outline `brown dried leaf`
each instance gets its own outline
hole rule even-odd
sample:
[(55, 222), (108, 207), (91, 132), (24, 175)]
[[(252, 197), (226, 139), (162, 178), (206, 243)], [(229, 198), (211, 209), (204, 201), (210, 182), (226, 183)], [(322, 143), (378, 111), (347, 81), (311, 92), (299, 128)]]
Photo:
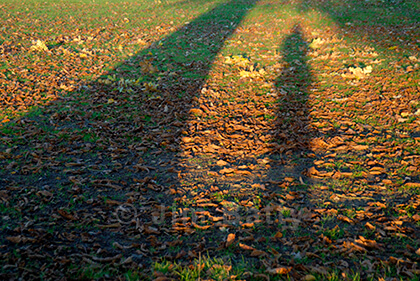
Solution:
[(268, 254), (266, 252), (259, 250), (256, 249), (252, 251), (250, 255), (254, 257), (268, 256)]
[(76, 217), (75, 217), (71, 214), (64, 210), (60, 209), (59, 211), (58, 209), (58, 213), (63, 217), (69, 220), (77, 220)]
[(375, 240), (371, 240), (367, 239), (362, 236), (359, 236), (359, 239), (355, 239), (355, 242), (367, 248), (372, 248), (381, 249), (382, 247), (382, 245), (377, 243)]

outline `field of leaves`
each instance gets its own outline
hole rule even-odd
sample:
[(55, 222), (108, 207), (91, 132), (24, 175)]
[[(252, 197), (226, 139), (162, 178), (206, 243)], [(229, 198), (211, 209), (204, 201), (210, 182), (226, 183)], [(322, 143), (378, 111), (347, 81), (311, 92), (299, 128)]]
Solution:
[(420, 280), (420, 263), (420, 3), (414, 0), (97, 0), (0, 0), (0, 57), (0, 280), (409, 280)]

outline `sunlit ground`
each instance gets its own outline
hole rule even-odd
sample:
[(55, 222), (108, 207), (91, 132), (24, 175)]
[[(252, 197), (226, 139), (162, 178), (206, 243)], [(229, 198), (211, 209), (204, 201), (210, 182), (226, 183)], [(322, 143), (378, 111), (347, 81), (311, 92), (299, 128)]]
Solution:
[(189, 280), (204, 278), (312, 280), (373, 280), (397, 277), (417, 281), (420, 238), (419, 117), (420, 113), (419, 92), (419, 4), (415, 1), (233, 1), (103, 1), (72, 3), (65, 1), (14, 1), (0, 4), (0, 13), (5, 20), (0, 32), (0, 159), (1, 265), (0, 278), (50, 279), (69, 278), (95, 280), (170, 278)]

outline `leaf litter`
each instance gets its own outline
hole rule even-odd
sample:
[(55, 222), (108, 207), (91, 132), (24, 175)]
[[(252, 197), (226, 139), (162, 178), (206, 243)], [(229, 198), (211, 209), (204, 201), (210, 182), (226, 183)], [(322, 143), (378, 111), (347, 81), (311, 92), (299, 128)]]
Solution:
[[(62, 35), (48, 38), (31, 38), (22, 30), (1, 42), (1, 53), (4, 59), (1, 75), (2, 107), (6, 113), (2, 120), (0, 160), (2, 164), (0, 194), (2, 218), (1, 275), (3, 279), (99, 279), (128, 278), (166, 280), (179, 277), (185, 271), (218, 280), (222, 274), (231, 279), (269, 278), (277, 276), (299, 280), (319, 280), (339, 274), (343, 278), (357, 272), (361, 279), (400, 277), (414, 278), (418, 274), (419, 250), (419, 139), (419, 78), (413, 46), (389, 48), (387, 40), (373, 27), (365, 28), (375, 34), (369, 43), (347, 41), (346, 23), (321, 31), (310, 19), (293, 13), (273, 24), (258, 7), (280, 4), (274, 1), (262, 1), (256, 4), (252, 21), (225, 15), (242, 15), (255, 4), (251, 1), (239, 1), (243, 7), (229, 14), (215, 2), (211, 11), (220, 22), (212, 21), (208, 13), (185, 21), (176, 30), (166, 21), (133, 34), (133, 28), (108, 21), (108, 25), (83, 29), (61, 30)], [(212, 40), (213, 48), (199, 60), (188, 58), (189, 53), (204, 53), (207, 40)], [(26, 17), (29, 25), (34, 18), (24, 11), (16, 13), (15, 17)], [(123, 24), (130, 24), (135, 20), (124, 15)], [(122, 60), (122, 64), (114, 67), (114, 60)], [(224, 24), (227, 19), (233, 22), (230, 28)], [(143, 50), (129, 43), (137, 42)], [(33, 107), (34, 113), (24, 114)], [(407, 25), (408, 34), (414, 30)]]

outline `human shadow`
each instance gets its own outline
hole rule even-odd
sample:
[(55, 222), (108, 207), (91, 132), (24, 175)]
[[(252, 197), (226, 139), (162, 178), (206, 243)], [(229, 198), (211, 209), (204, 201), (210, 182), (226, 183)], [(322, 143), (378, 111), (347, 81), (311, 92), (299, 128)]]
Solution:
[[(123, 114), (117, 119), (118, 127), (127, 126), (124, 143), (127, 145), (134, 138), (142, 139), (135, 146), (142, 146), (149, 144), (160, 154), (163, 150), (175, 152), (180, 150), (178, 144), (180, 134), (187, 129), (186, 121), (191, 114), (189, 109), (198, 106), (197, 99), (209, 73), (213, 62), (223, 46), (225, 41), (235, 30), (251, 7), (255, 4), (254, 0), (233, 0), (222, 4), (192, 21), (173, 33), (140, 52), (105, 75), (96, 83), (91, 86), (94, 97), (106, 103), (110, 98), (117, 103), (122, 99), (129, 99), (133, 102), (123, 104)], [(98, 135), (107, 132), (99, 128)]]
[(274, 158), (281, 162), (276, 168), (269, 171), (269, 177), (281, 179), (281, 175), (287, 175), (299, 178), (306, 165), (297, 165), (297, 163), (286, 165), (282, 155), (299, 162), (306, 161), (300, 156), (308, 152), (310, 142), (313, 137), (315, 132), (311, 130), (309, 125), (310, 121), (308, 102), (309, 88), (312, 82), (312, 76), (310, 67), (307, 62), (308, 59), (307, 54), (309, 47), (307, 43), (304, 39), (301, 26), (298, 24), (292, 28), (291, 32), (284, 40), (280, 48), (282, 70), (280, 74), (274, 82), (277, 95), (278, 95), (277, 108), (276, 130), (274, 140), (278, 144), (270, 152)]
[[(5, 186), (34, 186), (43, 190), (46, 197), (60, 192), (65, 195), (47, 199), (43, 208), (34, 210), (23, 202), (20, 211), (28, 215), (35, 227), (43, 225), (45, 220), (58, 225), (57, 229), (36, 241), (40, 251), (56, 248), (64, 243), (66, 247), (59, 247), (60, 255), (78, 254), (82, 243), (85, 249), (104, 248), (107, 256), (121, 252), (132, 256), (134, 264), (140, 262), (150, 265), (157, 252), (146, 249), (158, 247), (165, 251), (167, 244), (146, 237), (164, 230), (157, 230), (153, 220), (153, 212), (171, 205), (175, 199), (183, 199), (176, 189), (178, 181), (180, 142), (183, 133), (189, 131), (188, 118), (195, 113), (190, 109), (199, 107), (197, 100), (211, 70), (212, 64), (227, 40), (239, 25), (249, 10), (256, 4), (257, 0), (230, 0), (219, 5), (123, 62), (94, 82), (82, 86), (76, 91), (45, 107), (39, 116), (27, 116), (17, 123), (15, 132), (27, 131), (32, 133), (19, 138), (20, 145), (14, 153), (19, 153), (29, 147), (37, 147), (37, 154), (28, 154), (19, 164), (15, 163), (9, 168), (16, 170), (11, 174), (8, 168), (0, 174), (1, 184)], [(68, 261), (62, 264), (67, 275), (78, 272), (67, 269)], [(13, 228), (8, 228), (3, 235), (15, 235)], [(80, 261), (75, 258), (72, 263), (77, 265)], [(116, 209), (125, 214), (119, 217)], [(114, 245), (132, 245), (125, 248)], [(134, 208), (127, 212), (128, 205)], [(52, 216), (58, 210), (60, 215)], [(164, 214), (170, 214), (169, 208)], [(16, 246), (9, 243), (11, 248)]]

